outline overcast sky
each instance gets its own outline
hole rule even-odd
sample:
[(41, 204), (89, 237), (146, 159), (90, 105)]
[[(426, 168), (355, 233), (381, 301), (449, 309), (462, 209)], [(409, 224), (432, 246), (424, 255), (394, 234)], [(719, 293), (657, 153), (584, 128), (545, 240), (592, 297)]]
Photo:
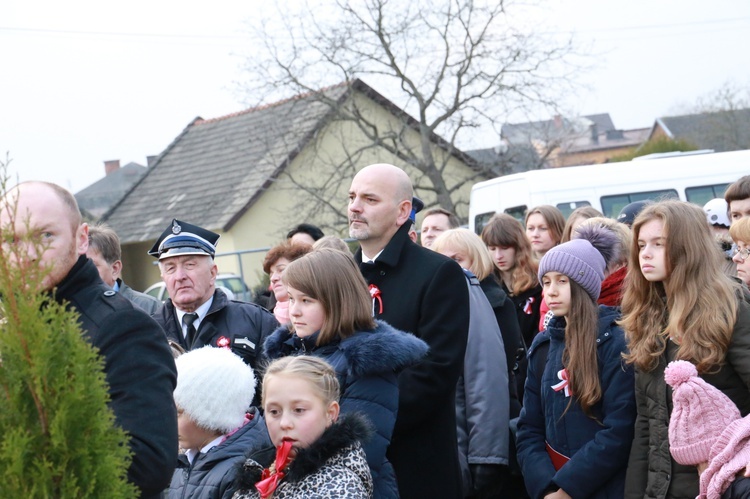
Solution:
[[(146, 164), (146, 156), (159, 154), (197, 116), (213, 118), (244, 109), (241, 96), (233, 90), (242, 79), (240, 54), (248, 53), (244, 22), (269, 4), (255, 0), (215, 0), (211, 2), (186, 0), (134, 0), (114, 3), (89, 0), (5, 0), (0, 3), (0, 152), (3, 161), (7, 150), (12, 160), (10, 171), (22, 180), (39, 179), (58, 183), (76, 192), (104, 176), (103, 161), (115, 159)], [(591, 89), (570, 97), (566, 105), (584, 114), (609, 112), (618, 129), (650, 127), (656, 117), (678, 113), (694, 104), (697, 98), (730, 83), (750, 87), (750, 0), (640, 0), (618, 1), (594, 0), (548, 1), (539, 23), (563, 32), (574, 32), (579, 42), (589, 43), (599, 55), (597, 67), (580, 78)], [(489, 137), (486, 148), (498, 142)]]

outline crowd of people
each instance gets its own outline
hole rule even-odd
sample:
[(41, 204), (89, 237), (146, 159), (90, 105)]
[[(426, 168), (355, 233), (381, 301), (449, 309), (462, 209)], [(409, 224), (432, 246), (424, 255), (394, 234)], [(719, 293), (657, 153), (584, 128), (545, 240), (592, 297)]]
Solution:
[(565, 216), (554, 206), (533, 207), (522, 222), (506, 214), (495, 214), (478, 234), (460, 227), (456, 215), (439, 207), (422, 213), (421, 241), (416, 232), (417, 213), (423, 208), (405, 171), (387, 163), (363, 167), (350, 182), (348, 205), (349, 232), (356, 249), (312, 225), (301, 223), (267, 253), (262, 267), (271, 280), (263, 303), (235, 302), (214, 285), (219, 269), (214, 261), (219, 234), (174, 218), (148, 253), (156, 259), (170, 298), (162, 304), (124, 284), (119, 239), (109, 226), (84, 224), (73, 195), (52, 183), (24, 182), (9, 190), (0, 218), (20, 235), (42, 234), (44, 251), (23, 262), (44, 267), (43, 292), (77, 312), (84, 335), (102, 354), (115, 422), (128, 432), (133, 457), (128, 476), (143, 498), (425, 498), (750, 498), (750, 176), (742, 177), (704, 207), (674, 200), (634, 202), (611, 220), (589, 206)]

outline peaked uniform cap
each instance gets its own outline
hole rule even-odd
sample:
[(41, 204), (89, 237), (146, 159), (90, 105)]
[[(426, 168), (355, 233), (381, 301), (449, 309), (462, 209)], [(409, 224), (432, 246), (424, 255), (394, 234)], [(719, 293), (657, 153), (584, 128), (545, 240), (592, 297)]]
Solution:
[(175, 256), (186, 255), (207, 255), (213, 258), (216, 252), (216, 244), (220, 236), (213, 232), (188, 223), (173, 219), (169, 226), (159, 237), (153, 247), (149, 250), (148, 254), (159, 259), (159, 260)]

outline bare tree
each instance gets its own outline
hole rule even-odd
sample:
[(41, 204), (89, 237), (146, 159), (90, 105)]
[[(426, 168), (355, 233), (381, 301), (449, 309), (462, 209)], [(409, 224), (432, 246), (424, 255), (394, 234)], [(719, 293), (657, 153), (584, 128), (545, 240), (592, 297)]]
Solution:
[[(419, 173), (414, 179), (416, 191), (433, 193), (437, 204), (454, 212), (468, 201), (457, 194), (465, 185), (497, 175), (490, 167), (461, 154), (459, 144), (470, 144), (480, 129), (496, 128), (510, 112), (542, 105), (552, 109), (563, 88), (568, 88), (574, 68), (566, 62), (573, 51), (572, 40), (554, 35), (522, 30), (512, 12), (520, 13), (524, 6), (507, 0), (451, 0), (442, 3), (423, 0), (333, 0), (332, 4), (308, 6), (301, 10), (280, 3), (274, 15), (250, 23), (257, 42), (246, 62), (248, 78), (242, 89), (255, 105), (310, 92), (331, 108), (330, 121), (346, 121), (367, 138), (367, 143), (349, 146), (347, 160), (336, 165), (336, 174), (311, 185), (309, 179), (289, 179), (318, 200), (321, 210), (336, 211), (329, 191), (343, 178), (350, 178), (364, 158), (371, 158), (376, 150), (392, 154)], [(358, 100), (331, 90), (341, 83), (351, 91), (360, 79), (385, 94), (380, 97), (393, 104), (392, 111), (398, 118), (397, 125), (384, 126), (365, 111)], [(472, 167), (474, 173), (457, 180), (445, 174), (450, 158), (457, 155)]]

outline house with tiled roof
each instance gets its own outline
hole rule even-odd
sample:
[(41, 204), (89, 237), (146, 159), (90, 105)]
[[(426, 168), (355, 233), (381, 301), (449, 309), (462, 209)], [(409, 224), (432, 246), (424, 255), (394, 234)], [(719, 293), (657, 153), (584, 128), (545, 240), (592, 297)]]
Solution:
[[(147, 251), (173, 218), (196, 224), (221, 234), (217, 252), (261, 251), (217, 258), (220, 272), (242, 273), (250, 286), (258, 282), (262, 274), (263, 250), (281, 241), (291, 227), (304, 221), (318, 225), (328, 234), (347, 236), (347, 192), (354, 173), (362, 167), (375, 162), (389, 162), (403, 167), (413, 180), (419, 196), (429, 205), (436, 202), (429, 179), (405, 160), (405, 155), (378, 146), (340, 110), (366, 115), (369, 123), (383, 131), (404, 137), (418, 147), (420, 143), (417, 123), (400, 109), (362, 81), (356, 80), (348, 85), (341, 85), (267, 105), (212, 119), (195, 118), (156, 159), (146, 175), (103, 218), (118, 233), (123, 247), (124, 279), (137, 290), (159, 280), (158, 271)], [(467, 216), (471, 179), (479, 178), (476, 165), (470, 157), (450, 148), (439, 136), (433, 136), (433, 154), (443, 167), (443, 180), (449, 185), (462, 185), (451, 195), (459, 207), (459, 216)], [(333, 112), (332, 103), (337, 103), (338, 111)]]
[(134, 162), (121, 166), (119, 160), (104, 161), (105, 176), (101, 179), (76, 193), (75, 197), (80, 209), (92, 219), (96, 220), (109, 210), (134, 186), (147, 171), (147, 167)]
[(737, 109), (723, 111), (657, 118), (649, 133), (649, 140), (664, 137), (671, 139), (687, 141), (699, 149), (711, 149), (717, 152), (750, 149), (750, 109)]

